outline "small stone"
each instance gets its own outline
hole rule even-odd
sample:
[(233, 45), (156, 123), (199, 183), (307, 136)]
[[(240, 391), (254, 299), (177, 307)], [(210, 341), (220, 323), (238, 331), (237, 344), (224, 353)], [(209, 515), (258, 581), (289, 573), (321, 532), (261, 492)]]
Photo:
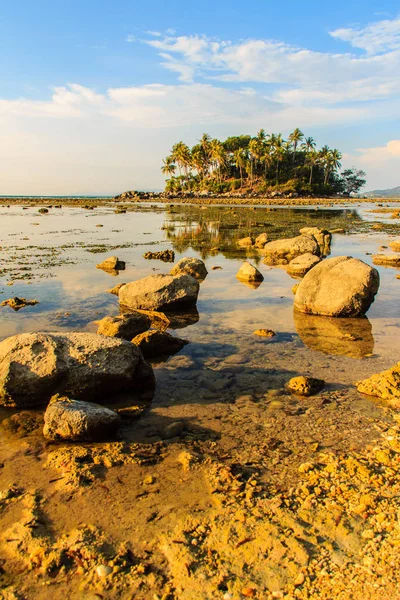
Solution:
[(102, 565), (97, 566), (96, 569), (97, 575), (100, 577), (105, 577), (111, 574), (112, 572), (112, 568), (107, 565), (102, 564)]
[(300, 572), (296, 578), (294, 582), (294, 584), (297, 588), (297, 586), (301, 586), (304, 582), (305, 581), (305, 577), (304, 573)]
[(241, 590), (241, 594), (246, 597), (254, 597), (256, 593), (256, 590), (253, 588), (249, 587), (245, 587)]
[(253, 335), (258, 335), (256, 336), (270, 338), (275, 336), (276, 334), (273, 330), (267, 329), (258, 329), (253, 332)]
[(155, 477), (153, 475), (149, 475), (144, 478), (143, 483), (145, 485), (150, 485), (154, 483), (155, 483)]
[(182, 433), (184, 429), (184, 423), (181, 421), (178, 421), (171, 423), (164, 427), (162, 434), (163, 439), (169, 439), (180, 436)]
[(246, 260), (241, 266), (236, 275), (236, 278), (243, 281), (256, 282), (263, 281), (264, 277), (258, 269), (252, 265)]
[(288, 387), (291, 392), (303, 396), (311, 396), (316, 394), (324, 388), (325, 384), (323, 380), (306, 376), (299, 376), (291, 379), (288, 383)]

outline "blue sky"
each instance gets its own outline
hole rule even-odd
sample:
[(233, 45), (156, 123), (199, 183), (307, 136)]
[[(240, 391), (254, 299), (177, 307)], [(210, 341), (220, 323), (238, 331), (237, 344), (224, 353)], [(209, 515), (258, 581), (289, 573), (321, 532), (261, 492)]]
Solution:
[(255, 0), (247, 5), (237, 0), (205, 0), (200, 3), (144, 1), (61, 0), (57, 3), (46, 0), (12, 2), (3, 0), (0, 14), (0, 194), (114, 194), (126, 189), (163, 187), (160, 164), (174, 142), (182, 139), (193, 145), (204, 131), (218, 137), (243, 133), (255, 133), (260, 127), (287, 135), (296, 125), (319, 142), (344, 151), (344, 166), (355, 165), (368, 171), (368, 188), (400, 186), (400, 14), (398, 2), (337, 1), (335, 5), (312, 1), (301, 3), (290, 0), (284, 3)]

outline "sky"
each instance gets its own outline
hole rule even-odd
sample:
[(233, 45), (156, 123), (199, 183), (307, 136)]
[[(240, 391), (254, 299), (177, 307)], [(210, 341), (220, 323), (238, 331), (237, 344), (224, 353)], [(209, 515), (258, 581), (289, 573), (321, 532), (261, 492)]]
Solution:
[(367, 172), (367, 190), (400, 186), (400, 8), (397, 0), (338, 0), (334, 3), (257, 0), (247, 4), (234, 0), (204, 0), (195, 3), (181, 0), (106, 0), (18, 0), (2, 0), (0, 7), (0, 195), (113, 195), (129, 189), (163, 189), (164, 179), (159, 166), (175, 142), (182, 140), (193, 146), (204, 132), (219, 138), (246, 133), (254, 135), (260, 128), (287, 136), (297, 126), (320, 145), (339, 149), (343, 152), (343, 168), (354, 166)]

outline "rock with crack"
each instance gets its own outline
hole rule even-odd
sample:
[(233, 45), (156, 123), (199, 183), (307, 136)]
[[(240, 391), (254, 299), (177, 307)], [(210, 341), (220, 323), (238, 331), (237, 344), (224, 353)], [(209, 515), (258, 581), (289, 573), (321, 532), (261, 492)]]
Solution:
[(79, 400), (103, 400), (108, 402), (116, 395), (123, 392), (137, 392), (154, 387), (154, 375), (150, 366), (145, 362), (139, 349), (132, 342), (86, 332), (52, 333), (28, 333), (12, 336), (0, 342), (0, 405), (22, 407), (44, 405), (56, 393), (66, 394)]
[(96, 265), (96, 268), (101, 269), (107, 271), (114, 271), (125, 270), (125, 263), (124, 261), (120, 261), (118, 257), (116, 256), (111, 256), (106, 259), (102, 262)]
[(133, 338), (132, 342), (138, 346), (145, 358), (150, 358), (173, 355), (180, 351), (189, 342), (187, 341), (173, 336), (166, 332), (162, 332), (158, 330), (152, 330), (141, 334)]
[(290, 261), (286, 268), (287, 273), (291, 276), (299, 278), (303, 277), (309, 270), (319, 263), (321, 259), (317, 256), (310, 253), (306, 253)]
[(134, 311), (133, 312), (126, 314), (114, 316), (108, 316), (96, 322), (98, 328), (97, 331), (98, 334), (130, 340), (137, 335), (146, 331), (150, 328), (151, 322), (150, 318), (144, 314)]
[(266, 244), (261, 252), (265, 255), (264, 263), (271, 265), (287, 264), (295, 258), (301, 255), (309, 253), (318, 256), (320, 255), (320, 249), (318, 244), (314, 238), (302, 235), (296, 237), (273, 241)]
[(176, 265), (170, 270), (170, 275), (186, 274), (190, 275), (196, 279), (200, 280), (204, 280), (208, 274), (205, 264), (201, 259), (188, 257), (183, 257), (185, 258), (180, 259)]
[(301, 234), (309, 237), (313, 237), (316, 241), (320, 249), (320, 256), (326, 256), (330, 253), (332, 234), (327, 230), (316, 227), (303, 227), (300, 231)]
[(294, 302), (295, 309), (303, 313), (339, 317), (358, 317), (364, 315), (372, 303), (379, 288), (379, 274), (375, 269), (358, 259), (347, 256), (339, 256), (322, 261), (314, 267), (305, 275), (296, 292)]
[(196, 304), (199, 291), (199, 282), (191, 276), (186, 274), (176, 275), (159, 275), (152, 275), (145, 278), (127, 284), (120, 289), (119, 294), (119, 300), (120, 304), (131, 309), (157, 310), (170, 309), (179, 309), (183, 307), (193, 306)]
[(117, 413), (109, 409), (94, 403), (80, 401), (56, 395), (51, 400), (45, 412), (43, 434), (45, 438), (52, 440), (83, 441), (89, 442), (106, 440), (114, 438), (121, 424), (121, 419)]
[(242, 264), (236, 275), (236, 278), (242, 281), (249, 282), (261, 282), (264, 278), (260, 271), (250, 263), (246, 261), (242, 263)]

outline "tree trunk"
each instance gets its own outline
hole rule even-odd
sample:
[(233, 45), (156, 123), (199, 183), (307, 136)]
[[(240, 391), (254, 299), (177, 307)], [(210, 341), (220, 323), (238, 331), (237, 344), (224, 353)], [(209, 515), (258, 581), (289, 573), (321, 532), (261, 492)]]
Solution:
[(309, 183), (311, 186), (312, 182), (313, 170), (313, 165), (311, 165), (310, 170), (310, 174)]

